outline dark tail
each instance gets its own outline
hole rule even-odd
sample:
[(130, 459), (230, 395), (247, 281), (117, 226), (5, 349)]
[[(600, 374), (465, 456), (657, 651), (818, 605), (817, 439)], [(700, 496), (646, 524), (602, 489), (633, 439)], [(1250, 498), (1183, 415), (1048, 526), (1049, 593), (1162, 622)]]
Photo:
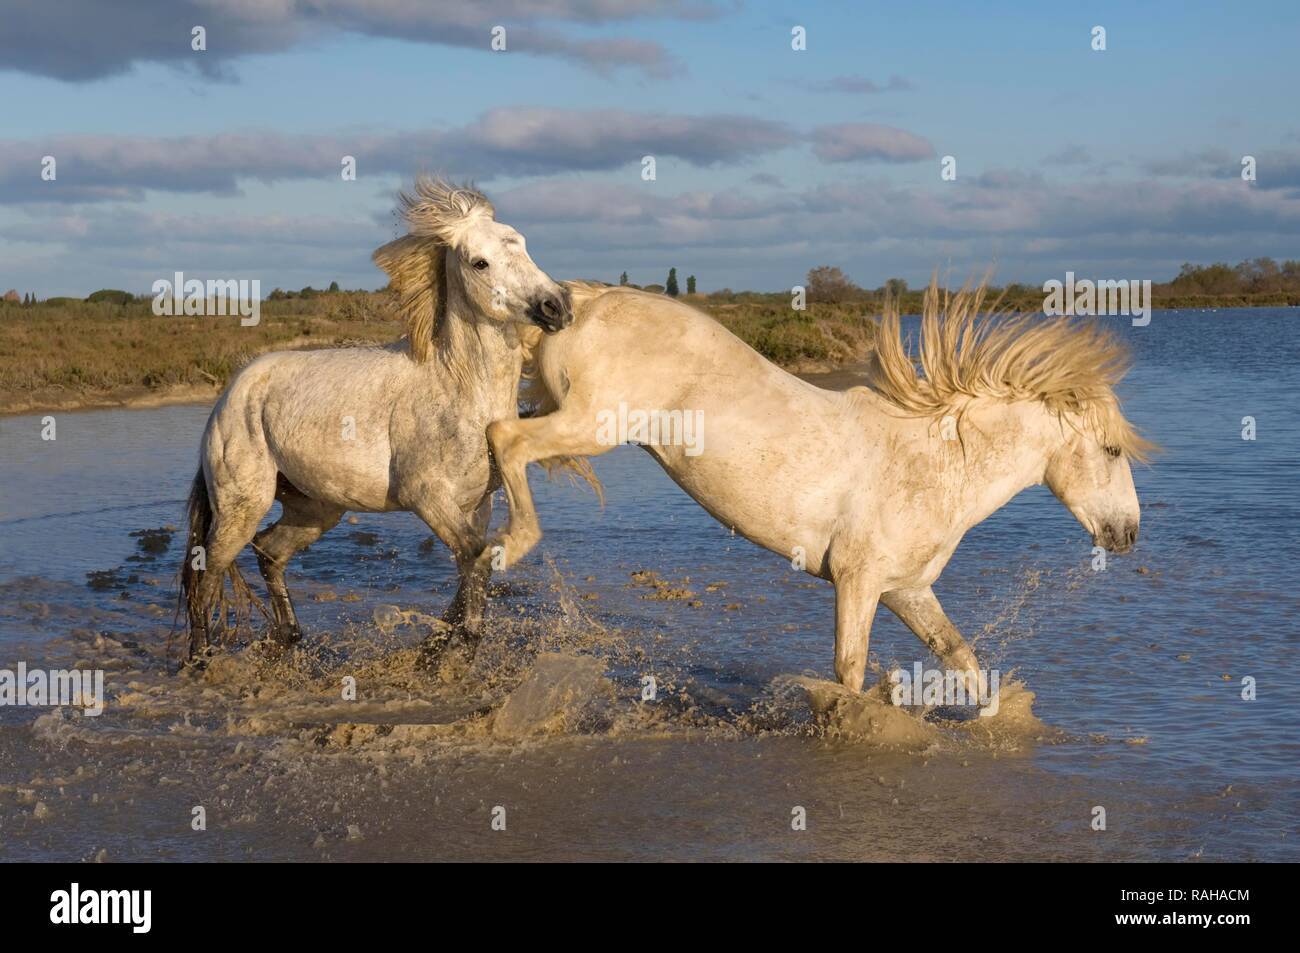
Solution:
[(187, 506), (187, 541), (183, 551), (177, 611), (177, 615), (185, 614), (188, 628), (193, 626), (193, 620), (200, 615), (197, 592), (200, 571), (194, 568), (195, 547), (206, 547), (212, 520), (212, 510), (203, 469), (200, 467), (192, 483)]
[(257, 608), (265, 616), (268, 612), (250, 589), (232, 559), (227, 571), (230, 581), (232, 599), (228, 600), (223, 586), (218, 589), (217, 598), (204, 605), (199, 592), (199, 584), (206, 569), (194, 568), (199, 555), (194, 550), (201, 548), (202, 557), (201, 564), (206, 567), (207, 549), (213, 518), (213, 512), (204, 473), (201, 466), (193, 481), (187, 504), (187, 537), (182, 559), (176, 616), (185, 615), (188, 648), (191, 653), (198, 647), (194, 642), (196, 622), (208, 629), (212, 621), (212, 601), (216, 601), (218, 627), (215, 633), (205, 632), (206, 637), (216, 634), (218, 640), (226, 635), (226, 621), (233, 610), (236, 629), (248, 627), (252, 607)]

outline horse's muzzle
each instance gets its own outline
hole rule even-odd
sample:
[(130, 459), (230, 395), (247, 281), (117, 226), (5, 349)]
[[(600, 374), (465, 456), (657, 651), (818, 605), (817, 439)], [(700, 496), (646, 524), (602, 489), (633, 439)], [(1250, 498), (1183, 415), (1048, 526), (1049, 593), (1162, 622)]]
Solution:
[(571, 326), (573, 319), (572, 309), (565, 297), (555, 294), (545, 295), (533, 302), (528, 312), (529, 320), (550, 334)]
[(1102, 529), (1094, 538), (1094, 545), (1101, 546), (1111, 552), (1121, 554), (1131, 551), (1138, 535), (1139, 525), (1136, 521), (1130, 521), (1123, 525), (1108, 523)]

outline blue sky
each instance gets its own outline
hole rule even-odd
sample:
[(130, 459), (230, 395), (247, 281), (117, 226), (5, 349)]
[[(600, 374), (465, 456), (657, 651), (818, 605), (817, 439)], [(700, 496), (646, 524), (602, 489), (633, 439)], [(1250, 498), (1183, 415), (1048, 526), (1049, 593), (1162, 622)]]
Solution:
[[(512, 0), (446, 4), (390, 0), (61, 0), (2, 0), (0, 42), (0, 285), (47, 296), (119, 286), (139, 292), (178, 269), (198, 277), (259, 277), (265, 287), (382, 285), (368, 254), (394, 234), (392, 195), (419, 170), (475, 179), (496, 202), (499, 217), (524, 231), (535, 259), (555, 276), (662, 281), (670, 265), (698, 276), (701, 290), (790, 288), (814, 265), (834, 264), (868, 287), (895, 275), (919, 284), (937, 267), (964, 276), (995, 265), (998, 279), (1040, 282), (1068, 271), (1099, 277), (1168, 279), (1182, 262), (1300, 257), (1300, 115), (1295, 106), (1300, 7), (1292, 3), (805, 3), (788, 5), (677, 0)], [(343, 154), (359, 157), (357, 181), (338, 176)], [(1258, 181), (1240, 181), (1243, 155), (1257, 157)], [(206, 52), (189, 49), (194, 24), (208, 28)], [(957, 180), (940, 180), (940, 158), (957, 158)], [(488, 49), (495, 25), (506, 27), (506, 52)], [(655, 155), (656, 181), (642, 181), (640, 158)], [(39, 179), (45, 154), (58, 161), (56, 181)], [(790, 49), (794, 25), (807, 28), (807, 50)], [(1106, 51), (1091, 50), (1091, 29), (1106, 27)]]

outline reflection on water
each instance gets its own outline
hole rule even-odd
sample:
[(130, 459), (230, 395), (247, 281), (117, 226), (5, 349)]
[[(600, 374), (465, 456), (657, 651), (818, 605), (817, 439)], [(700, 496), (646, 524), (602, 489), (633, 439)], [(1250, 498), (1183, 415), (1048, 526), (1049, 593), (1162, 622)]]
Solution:
[[(1296, 672), (1300, 427), (1295, 410), (1300, 344), (1293, 311), (1156, 313), (1148, 329), (1125, 327), (1137, 364), (1123, 390), (1129, 415), (1166, 450), (1152, 467), (1134, 472), (1144, 513), (1138, 549), (1092, 573), (1089, 539), (1046, 489), (1030, 490), (969, 534), (935, 589), (986, 665), (1013, 673), (1036, 693), (1035, 715), (1062, 735), (987, 745), (949, 736), (925, 755), (899, 754), (822, 735), (771, 685), (781, 675), (832, 676), (832, 590), (718, 526), (640, 451), (624, 447), (594, 461), (609, 498), (601, 510), (589, 492), (533, 476), (546, 536), (537, 553), (497, 585), (485, 648), (468, 677), (443, 683), (409, 667), (414, 631), (378, 631), (371, 621), (377, 605), (439, 613), (455, 586), (449, 555), (410, 514), (357, 514), (296, 560), (289, 574), (312, 654), (295, 667), (245, 665), (199, 682), (173, 676), (163, 654), (182, 539), (130, 533), (178, 525), (206, 407), (57, 414), (57, 441), (41, 441), (39, 416), (0, 419), (0, 666), (89, 664), (108, 670), (110, 709), (101, 720), (0, 708), (0, 856), (147, 858), (852, 858), (1297, 859)], [(539, 649), (597, 656), (606, 665), (592, 704), (542, 737), (522, 742), (494, 737), (486, 715), (520, 684)], [(873, 662), (885, 668), (927, 659), (914, 637), (882, 609), (872, 636)], [(337, 679), (362, 671), (359, 703), (337, 700)], [(210, 829), (201, 840), (188, 829), (192, 805), (209, 804)], [(691, 597), (659, 599), (644, 570)], [(639, 701), (645, 674), (660, 687), (654, 706)], [(490, 830), (493, 806), (507, 807), (507, 833)], [(808, 830), (791, 831), (793, 808), (807, 810)], [(1091, 830), (1094, 807), (1106, 808), (1107, 831)], [(1241, 700), (1245, 676), (1257, 680), (1257, 701)], [(1244, 416), (1256, 420), (1257, 440), (1240, 439)]]

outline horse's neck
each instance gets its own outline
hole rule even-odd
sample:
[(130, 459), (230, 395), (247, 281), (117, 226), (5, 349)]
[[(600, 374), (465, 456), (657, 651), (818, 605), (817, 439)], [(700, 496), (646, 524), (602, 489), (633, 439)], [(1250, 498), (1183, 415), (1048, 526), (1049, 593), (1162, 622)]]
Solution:
[(960, 430), (965, 448), (948, 459), (959, 475), (957, 504), (964, 531), (982, 521), (1026, 488), (1043, 482), (1048, 460), (1062, 442), (1060, 422), (1040, 403), (1035, 401), (1004, 402), (978, 398), (967, 406)]
[[(439, 361), (445, 370), (450, 372), (462, 396), (477, 398), (477, 405), (487, 420), (513, 414), (523, 360), (517, 334), (511, 324), (483, 319), (476, 321), (463, 303), (450, 299), (435, 342)], [(466, 412), (471, 410), (470, 405), (465, 404)]]

